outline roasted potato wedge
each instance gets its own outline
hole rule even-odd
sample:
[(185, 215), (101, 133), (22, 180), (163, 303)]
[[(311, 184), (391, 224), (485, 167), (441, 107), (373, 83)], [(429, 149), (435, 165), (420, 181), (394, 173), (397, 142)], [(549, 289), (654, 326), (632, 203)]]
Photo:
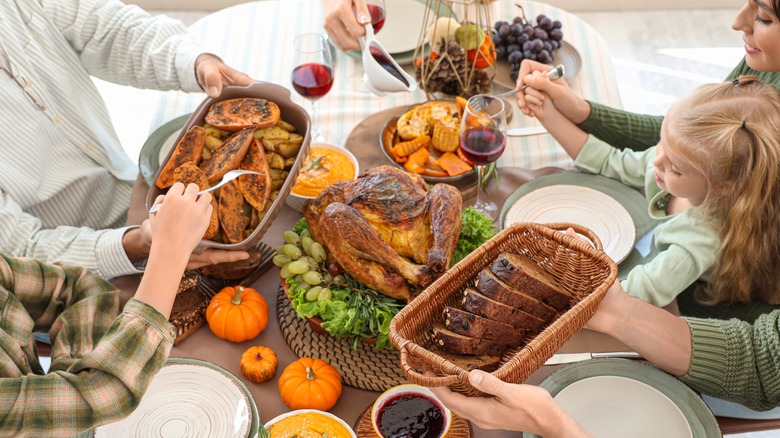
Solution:
[[(202, 190), (209, 188), (210, 185), (201, 169), (191, 162), (186, 162), (174, 170), (174, 182), (182, 182), (185, 186), (191, 183), (195, 184)], [(203, 238), (208, 240), (212, 239), (218, 234), (219, 228), (218, 208), (216, 198), (212, 197), (211, 203), (213, 208), (210, 221), (209, 226)]]
[(193, 126), (181, 139), (160, 174), (156, 182), (156, 186), (161, 189), (166, 189), (173, 185), (174, 181), (174, 172), (178, 167), (187, 162), (191, 162), (196, 165), (200, 162), (205, 143), (205, 136), (204, 129), (199, 126)]
[(291, 124), (281, 119), (278, 122), (278, 126), (287, 131), (291, 133), (296, 131), (296, 128)]
[(282, 139), (286, 140), (290, 138), (290, 132), (287, 131), (278, 126), (274, 126), (269, 128), (259, 129), (255, 131), (254, 136), (257, 139), (265, 138), (274, 139)]
[(220, 148), (214, 151), (209, 159), (203, 162), (200, 167), (203, 171), (207, 179), (210, 183), (214, 183), (220, 180), (224, 174), (231, 170), (236, 169), (246, 154), (253, 139), (253, 128), (249, 128), (235, 134), (225, 141)]
[(277, 104), (268, 100), (259, 98), (240, 98), (236, 99), (230, 99), (217, 102), (211, 105), (205, 117), (205, 122), (218, 129), (229, 131), (238, 131), (249, 128), (260, 129), (276, 125), (280, 119), (280, 110)]

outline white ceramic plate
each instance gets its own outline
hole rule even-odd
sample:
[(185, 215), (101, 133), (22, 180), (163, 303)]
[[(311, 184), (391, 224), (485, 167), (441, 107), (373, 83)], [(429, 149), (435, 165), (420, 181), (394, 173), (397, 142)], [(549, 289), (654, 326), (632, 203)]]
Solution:
[(414, 50), (417, 45), (426, 15), (429, 22), (425, 27), (427, 28), (436, 17), (426, 6), (425, 2), (421, 2), (414, 0), (385, 0), (386, 15), (385, 22), (376, 38), (390, 54), (399, 54)]
[(192, 115), (186, 114), (169, 121), (158, 128), (152, 133), (144, 144), (139, 154), (139, 171), (147, 183), (151, 185), (160, 163), (164, 161), (170, 149), (175, 146), (175, 142), (182, 128)]
[(593, 435), (602, 438), (621, 438), (630, 436), (636, 438), (674, 437), (679, 438), (692, 438), (692, 432), (687, 420), (675, 403), (661, 392), (646, 384), (633, 379), (617, 376), (595, 376), (577, 381), (562, 389), (554, 398), (575, 420)]
[[(591, 359), (563, 367), (546, 378), (540, 385), (560, 402), (574, 401), (576, 409), (587, 410), (592, 418), (581, 418), (585, 422), (592, 423), (598, 421), (604, 429), (587, 429), (598, 437), (643, 437), (647, 436), (671, 438), (682, 437), (719, 437), (721, 433), (715, 417), (699, 395), (679, 380), (651, 365), (642, 362), (624, 359)], [(576, 383), (595, 377), (612, 377), (605, 380), (600, 379), (594, 380), (597, 384), (574, 387)], [(559, 399), (557, 395), (574, 386), (570, 395)], [(623, 416), (637, 415), (636, 419), (624, 421)], [(524, 433), (525, 438), (539, 438), (534, 434)], [(684, 417), (685, 425), (679, 423), (679, 412)], [(646, 414), (648, 419), (637, 418)], [(669, 429), (657, 429), (669, 425)], [(618, 376), (624, 380), (611, 379)], [(625, 380), (635, 381), (637, 385)]]
[(123, 420), (96, 428), (93, 433), (95, 438), (138, 436), (169, 438), (190, 437), (212, 437), (239, 438), (254, 437), (259, 424), (259, 417), (256, 406), (249, 392), (240, 380), (224, 369), (208, 362), (191, 359), (170, 359), (154, 378), (136, 410)]
[(629, 255), (635, 243), (636, 231), (631, 215), (622, 205), (613, 198), (599, 191), (586, 187), (571, 185), (553, 185), (535, 190), (521, 197), (510, 207), (504, 218), (502, 229), (519, 222), (535, 222), (539, 223), (568, 222), (579, 224), (593, 231), (601, 240), (605, 253), (618, 264)]
[[(563, 39), (562, 47), (553, 52), (555, 57), (552, 63), (554, 65), (560, 64), (564, 66), (564, 79), (570, 84), (576, 77), (582, 66), (582, 60), (580, 55), (576, 48)], [(496, 72), (494, 79), (494, 83), (502, 87), (509, 89), (515, 87), (515, 82), (511, 78), (511, 68), (509, 63), (506, 59), (502, 59), (495, 62)]]

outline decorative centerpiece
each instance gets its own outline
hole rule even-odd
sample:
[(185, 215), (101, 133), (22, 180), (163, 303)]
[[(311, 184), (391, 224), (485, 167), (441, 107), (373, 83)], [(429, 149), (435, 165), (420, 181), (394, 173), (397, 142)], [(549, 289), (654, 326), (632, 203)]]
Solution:
[(489, 16), (489, 7), (478, 0), (426, 0), (426, 5), (429, 10), (438, 10), (444, 6), (446, 10), (453, 11), (453, 3), (463, 7), (463, 19), (459, 22), (451, 11), (449, 16), (440, 17), (429, 26), (424, 25), (414, 54), (416, 79), (431, 101), (438, 95), (460, 96), (467, 98), (476, 94), (489, 93), (495, 73), (494, 63), (496, 58), (495, 46), (492, 39), (492, 23)]

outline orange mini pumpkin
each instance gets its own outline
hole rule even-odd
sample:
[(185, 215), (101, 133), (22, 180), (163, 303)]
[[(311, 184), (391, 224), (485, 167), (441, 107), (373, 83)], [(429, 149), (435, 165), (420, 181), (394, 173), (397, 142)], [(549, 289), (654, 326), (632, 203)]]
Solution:
[(271, 379), (275, 374), (278, 364), (278, 359), (274, 351), (268, 347), (258, 346), (254, 346), (246, 350), (242, 355), (240, 363), (240, 370), (248, 380), (257, 383), (261, 383)]
[(211, 330), (217, 337), (233, 342), (241, 342), (255, 338), (267, 327), (269, 308), (264, 298), (254, 289), (241, 286), (224, 288), (212, 298), (206, 311), (206, 319)]
[(316, 409), (326, 411), (332, 408), (336, 403), (342, 392), (341, 378), (337, 370), (323, 360), (304, 357), (292, 363), (286, 367), (279, 379), (279, 389), (283, 401), (291, 410), (304, 409)]

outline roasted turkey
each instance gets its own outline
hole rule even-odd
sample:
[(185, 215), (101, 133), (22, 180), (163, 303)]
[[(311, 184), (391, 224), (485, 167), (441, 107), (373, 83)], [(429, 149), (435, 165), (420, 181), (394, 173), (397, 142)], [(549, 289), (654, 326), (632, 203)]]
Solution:
[(457, 189), (447, 184), (436, 184), (431, 190), (420, 175), (411, 174), (392, 166), (380, 166), (363, 173), (354, 180), (337, 182), (321, 192), (319, 196), (303, 205), (303, 211), (314, 239), (327, 247), (331, 256), (356, 280), (387, 296), (408, 301), (413, 297), (414, 292), (422, 289), (449, 268), (461, 228), (461, 195)]

